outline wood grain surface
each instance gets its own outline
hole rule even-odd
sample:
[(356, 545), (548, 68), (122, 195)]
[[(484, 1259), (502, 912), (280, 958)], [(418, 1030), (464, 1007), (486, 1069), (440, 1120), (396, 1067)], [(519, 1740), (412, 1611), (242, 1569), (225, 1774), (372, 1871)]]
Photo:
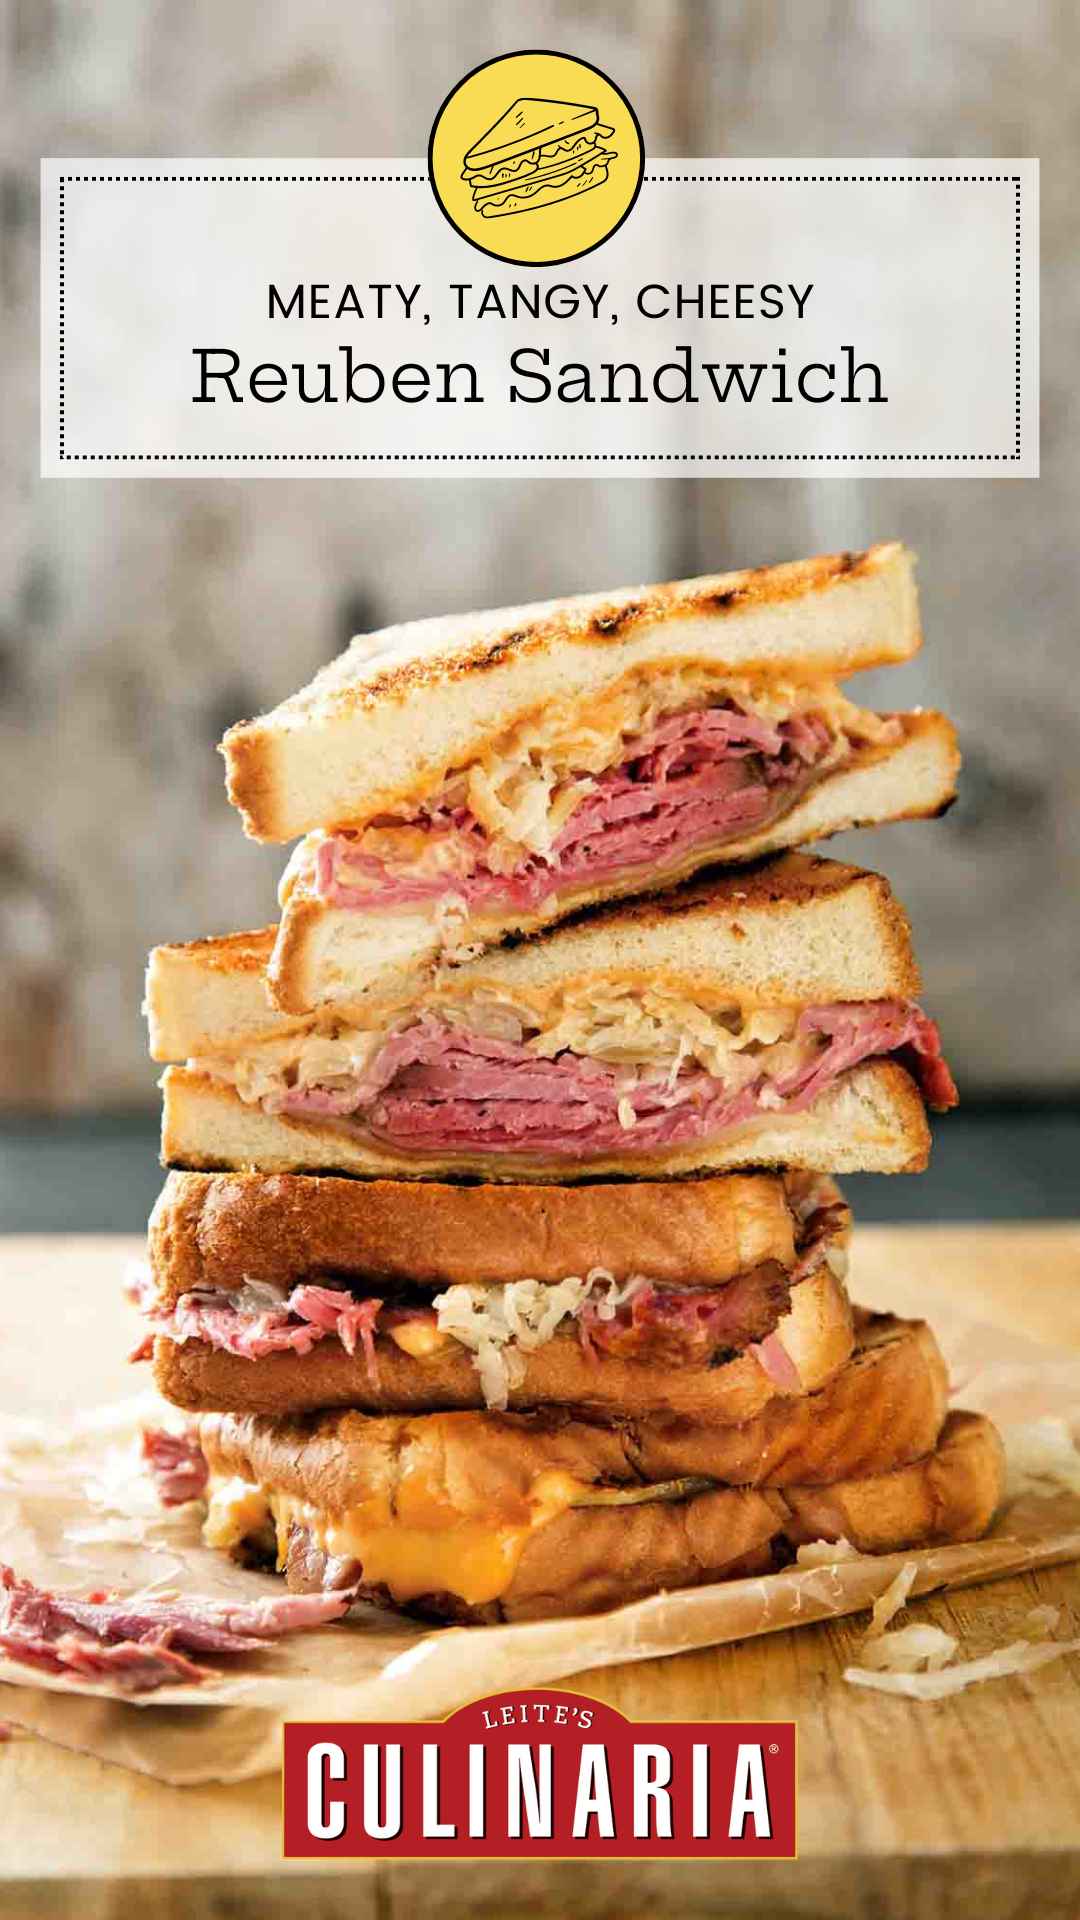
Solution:
[[(796, 1718), (800, 1737), (800, 1859), (759, 1865), (498, 1863), (378, 1868), (293, 1869), (280, 1860), (279, 1782), (273, 1777), (235, 1788), (172, 1788), (18, 1735), (0, 1750), (0, 1915), (163, 1920), (303, 1914), (313, 1920), (469, 1915), (615, 1916), (704, 1914), (842, 1916), (844, 1920), (939, 1920), (1074, 1917), (1080, 1910), (1080, 1659), (1066, 1658), (1027, 1678), (1001, 1681), (931, 1706), (856, 1692), (840, 1678), (866, 1626), (857, 1618), (732, 1646), (576, 1676), (566, 1684), (638, 1718)], [(131, 1390), (123, 1360), (132, 1326), (116, 1282), (135, 1241), (12, 1239), (0, 1242), (6, 1337), (0, 1345), (0, 1406), (42, 1413)], [(1005, 1329), (1080, 1351), (1080, 1226), (1044, 1228), (862, 1229), (856, 1237), (855, 1292), (874, 1303), (913, 1311), (944, 1299)], [(1074, 1567), (919, 1601), (912, 1617), (939, 1623), (979, 1650), (1019, 1637), (1032, 1604), (1062, 1605), (1077, 1632), (1080, 1579)], [(65, 1337), (41, 1348), (43, 1304)]]

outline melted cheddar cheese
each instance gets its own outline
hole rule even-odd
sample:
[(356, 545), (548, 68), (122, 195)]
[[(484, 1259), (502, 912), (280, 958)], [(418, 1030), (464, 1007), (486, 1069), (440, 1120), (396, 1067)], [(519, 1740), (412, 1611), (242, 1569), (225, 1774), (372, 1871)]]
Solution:
[(381, 1491), (340, 1513), (331, 1513), (294, 1495), (254, 1486), (240, 1478), (211, 1479), (204, 1535), (207, 1544), (228, 1549), (271, 1528), (276, 1532), (279, 1570), (285, 1565), (292, 1528), (307, 1529), (317, 1546), (331, 1556), (359, 1561), (364, 1584), (385, 1586), (393, 1600), (403, 1605), (424, 1595), (450, 1593), (472, 1607), (498, 1600), (510, 1587), (526, 1545), (533, 1536), (571, 1508), (616, 1506), (701, 1493), (710, 1483), (697, 1478), (626, 1489), (593, 1486), (558, 1468), (538, 1473), (525, 1497), (496, 1518), (465, 1518), (419, 1472), (402, 1474), (394, 1503)]
[(500, 1597), (509, 1588), (528, 1538), (572, 1506), (586, 1503), (592, 1489), (568, 1474), (553, 1470), (538, 1475), (518, 1513), (490, 1521), (464, 1518), (441, 1497), (433, 1496), (423, 1476), (404, 1474), (394, 1510), (382, 1493), (335, 1515), (290, 1494), (259, 1488), (237, 1477), (211, 1482), (203, 1537), (208, 1545), (229, 1549), (272, 1525), (276, 1532), (279, 1570), (285, 1565), (291, 1528), (301, 1525), (327, 1555), (360, 1561), (365, 1584), (384, 1585), (394, 1600), (402, 1604), (426, 1594), (449, 1592), (469, 1605), (483, 1605)]

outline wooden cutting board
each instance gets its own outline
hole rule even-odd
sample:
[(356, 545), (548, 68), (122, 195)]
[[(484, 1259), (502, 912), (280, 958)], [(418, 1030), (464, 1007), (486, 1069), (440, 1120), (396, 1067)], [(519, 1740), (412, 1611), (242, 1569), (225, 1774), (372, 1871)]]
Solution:
[[(298, 1870), (281, 1861), (279, 1781), (271, 1777), (241, 1787), (176, 1789), (18, 1735), (0, 1750), (0, 1915), (167, 1920), (301, 1914), (316, 1920), (465, 1915), (624, 1916), (731, 1914), (829, 1916), (829, 1920), (1074, 1919), (1080, 1912), (1080, 1658), (1066, 1657), (1028, 1678), (999, 1681), (931, 1706), (856, 1691), (840, 1678), (866, 1627), (858, 1618), (663, 1660), (581, 1674), (561, 1684), (612, 1704), (633, 1718), (795, 1718), (800, 1740), (800, 1858), (761, 1865), (506, 1863)], [(5, 1336), (0, 1345), (0, 1406), (39, 1415), (130, 1392), (131, 1317), (119, 1299), (118, 1275), (139, 1247), (132, 1239), (14, 1238), (0, 1242)], [(855, 1292), (869, 1302), (911, 1311), (939, 1297), (1005, 1329), (1080, 1352), (1080, 1226), (864, 1230), (857, 1233)], [(982, 1646), (1020, 1637), (1030, 1606), (1061, 1605), (1080, 1633), (1080, 1570), (1069, 1567), (919, 1601), (912, 1612)]]

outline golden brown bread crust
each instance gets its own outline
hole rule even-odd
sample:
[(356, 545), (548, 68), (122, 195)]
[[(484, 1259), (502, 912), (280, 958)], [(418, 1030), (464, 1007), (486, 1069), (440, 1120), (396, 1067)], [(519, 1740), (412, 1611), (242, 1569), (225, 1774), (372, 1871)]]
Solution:
[[(721, 618), (767, 604), (776, 605), (815, 595), (893, 564), (900, 549), (897, 542), (885, 542), (859, 552), (846, 552), (644, 587), (631, 597), (573, 596), (554, 603), (538, 603), (536, 616), (493, 638), (454, 646), (429, 657), (412, 658), (365, 679), (339, 683), (338, 662), (332, 662), (306, 687), (282, 704), (296, 716), (323, 705), (370, 708), (409, 690), (448, 684), (501, 663), (507, 656), (533, 653), (568, 633), (577, 641), (606, 646), (644, 624), (702, 617)], [(229, 772), (229, 798), (243, 808), (242, 789), (253, 738), (261, 723), (257, 720), (237, 724), (227, 731), (221, 744)], [(863, 659), (862, 668), (880, 664), (895, 657), (890, 653)], [(787, 663), (779, 658), (769, 662), (769, 671), (780, 672)], [(465, 615), (461, 623), (479, 617)]]
[[(655, 660), (707, 661), (719, 672), (756, 672), (765, 677), (800, 671), (803, 679), (828, 678), (911, 657), (921, 643), (911, 557), (894, 541), (867, 550), (704, 578), (411, 623), (360, 638), (270, 715), (229, 728), (222, 743), (229, 797), (242, 813), (245, 831), (257, 839), (288, 840), (316, 826), (354, 821), (429, 790), (450, 764), (462, 765), (540, 707), (568, 679), (581, 695), (620, 678), (620, 666), (648, 670)], [(391, 752), (383, 754), (381, 787), (364, 778), (359, 812), (344, 758), (315, 789), (299, 794), (289, 775), (299, 732), (331, 737), (361, 721), (364, 757), (372, 757), (376, 726), (392, 736)], [(431, 711), (430, 691), (441, 690), (453, 719), (428, 742), (412, 720)], [(832, 620), (813, 604), (828, 592)]]
[(486, 1624), (591, 1614), (663, 1591), (692, 1587), (773, 1569), (773, 1548), (782, 1541), (785, 1512), (783, 1496), (775, 1491), (722, 1488), (679, 1502), (659, 1502), (616, 1510), (572, 1510), (562, 1514), (527, 1541), (508, 1589), (498, 1601), (471, 1608), (446, 1595), (439, 1609), (417, 1602), (416, 1611), (452, 1618), (464, 1624)]
[(636, 1275), (686, 1286), (718, 1284), (768, 1259), (790, 1268), (795, 1260), (793, 1221), (783, 1177), (771, 1174), (732, 1175), (683, 1183), (592, 1184), (573, 1187), (454, 1185), (296, 1175), (173, 1173), (168, 1177), (149, 1221), (149, 1252), (159, 1310), (168, 1310), (184, 1292), (205, 1288), (232, 1289), (249, 1280), (291, 1285), (318, 1274), (398, 1285), (494, 1284), (526, 1278), (552, 1282), (602, 1266), (621, 1281)]
[(814, 1486), (842, 1479), (890, 1472), (934, 1450), (948, 1411), (948, 1376), (943, 1358), (929, 1325), (856, 1309), (854, 1353), (823, 1387), (801, 1398), (774, 1394), (755, 1415), (730, 1426), (660, 1414), (616, 1423), (625, 1440), (628, 1455), (644, 1478), (654, 1481), (698, 1473), (729, 1484), (762, 1487)]
[(866, 1552), (887, 1552), (894, 1548), (976, 1538), (986, 1531), (1003, 1496), (1005, 1476), (1004, 1448), (996, 1429), (986, 1417), (957, 1409), (948, 1415), (936, 1451), (894, 1474), (877, 1475), (831, 1486), (785, 1490), (785, 1496), (792, 1515), (788, 1535), (796, 1544), (818, 1538), (847, 1538)]
[(195, 959), (209, 972), (225, 974), (264, 973), (277, 935), (277, 925), (272, 925), (264, 928), (216, 936), (207, 936), (180, 943), (164, 943), (153, 951), (167, 955), (178, 954)]
[[(511, 1582), (499, 1600), (474, 1608), (446, 1593), (420, 1596), (408, 1609), (428, 1616), (480, 1623), (584, 1614), (633, 1600), (662, 1589), (693, 1586), (745, 1572), (763, 1572), (806, 1540), (845, 1538), (860, 1551), (881, 1553), (977, 1538), (989, 1526), (1004, 1491), (1004, 1457), (1000, 1437), (985, 1417), (961, 1412), (949, 1414), (934, 1451), (889, 1472), (847, 1479), (824, 1488), (720, 1488), (677, 1502), (654, 1502), (620, 1509), (570, 1508), (528, 1538)], [(433, 1416), (444, 1430), (428, 1437), (434, 1482), (462, 1512), (493, 1503), (510, 1524), (528, 1514), (520, 1463), (531, 1443), (503, 1448), (501, 1477), (478, 1475), (470, 1448), (446, 1444), (445, 1424), (471, 1416)], [(333, 1444), (296, 1422), (278, 1423), (278, 1445), (270, 1444), (276, 1470), (306, 1499), (299, 1463), (310, 1469), (310, 1484), (328, 1488), (343, 1511), (351, 1489)], [(255, 1421), (208, 1417), (198, 1424), (213, 1470), (257, 1481), (267, 1447)], [(400, 1464), (381, 1444), (370, 1460), (373, 1483), (392, 1487)], [(529, 1464), (550, 1465), (560, 1443), (558, 1434), (548, 1434)], [(299, 1559), (287, 1569), (290, 1586), (316, 1585)], [(338, 1563), (339, 1579), (363, 1581), (358, 1562)], [(389, 1603), (385, 1589), (366, 1589), (370, 1597)]]
[[(538, 1472), (553, 1464), (589, 1482), (647, 1482), (700, 1474), (735, 1485), (786, 1485), (888, 1471), (933, 1449), (947, 1409), (947, 1379), (943, 1360), (927, 1325), (863, 1313), (858, 1317), (856, 1351), (823, 1388), (800, 1398), (778, 1394), (763, 1375), (757, 1402), (725, 1404), (724, 1376), (740, 1367), (737, 1361), (712, 1371), (600, 1360), (593, 1373), (605, 1376), (610, 1366), (628, 1391), (613, 1387), (604, 1401), (581, 1401), (531, 1414), (488, 1413), (415, 1416), (362, 1417), (357, 1410), (292, 1417), (284, 1408), (268, 1417), (238, 1396), (228, 1407), (211, 1449), (215, 1462), (326, 1506), (340, 1490), (340, 1478), (329, 1489), (319, 1477), (324, 1454), (311, 1451), (314, 1438), (335, 1449), (335, 1468), (352, 1473), (355, 1500), (371, 1447), (379, 1460), (435, 1460), (450, 1485), (455, 1451), (466, 1452), (481, 1479), (469, 1485), (480, 1506), (466, 1517), (485, 1517), (511, 1483), (518, 1498)], [(267, 1363), (210, 1353), (205, 1358), (232, 1363), (221, 1375), (262, 1372)], [(699, 1380), (696, 1403), (684, 1386), (695, 1372)], [(173, 1347), (176, 1365), (191, 1350)]]
[(768, 1541), (774, 1552), (815, 1540), (845, 1538), (862, 1553), (885, 1553), (976, 1539), (988, 1529), (1004, 1492), (1004, 1452), (995, 1427), (983, 1416), (958, 1411), (947, 1418), (936, 1451), (891, 1473), (850, 1479), (830, 1488), (771, 1491), (720, 1490), (674, 1506), (656, 1504), (629, 1509), (629, 1513), (570, 1511), (528, 1540), (509, 1588), (500, 1601), (482, 1609), (453, 1608), (453, 1616), (464, 1620), (525, 1619), (593, 1612), (638, 1598), (661, 1588), (700, 1585), (717, 1578), (731, 1578), (744, 1555), (761, 1554)]

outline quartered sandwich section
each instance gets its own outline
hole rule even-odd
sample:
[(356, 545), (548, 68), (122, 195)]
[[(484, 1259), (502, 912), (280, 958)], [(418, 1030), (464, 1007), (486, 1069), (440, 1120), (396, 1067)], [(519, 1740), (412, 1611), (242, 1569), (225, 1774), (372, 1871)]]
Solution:
[(304, 833), (282, 880), (280, 929), (268, 970), (271, 993), (287, 1012), (387, 993), (516, 933), (534, 932), (592, 903), (675, 885), (710, 863), (747, 860), (855, 825), (940, 812), (953, 797), (958, 759), (953, 729), (940, 713), (876, 714), (852, 702), (837, 682), (858, 668), (910, 658), (920, 641), (910, 557), (895, 544), (838, 558), (400, 627), (360, 639), (307, 689), (265, 718), (231, 729), (223, 743), (231, 795), (256, 838), (285, 839)]
[[(740, 1431), (659, 1433), (660, 1471), (617, 1428), (539, 1414), (431, 1414), (417, 1418), (336, 1413), (270, 1419), (234, 1413), (202, 1415), (196, 1429), (208, 1468), (207, 1541), (283, 1573), (296, 1592), (339, 1588), (428, 1617), (482, 1623), (593, 1612), (661, 1590), (768, 1573), (789, 1564), (802, 1543), (842, 1540), (858, 1551), (881, 1552), (975, 1537), (987, 1527), (1002, 1494), (1002, 1444), (988, 1419), (952, 1412), (921, 1436), (921, 1450), (909, 1456), (884, 1433), (877, 1462), (862, 1471), (848, 1471), (841, 1439), (821, 1480), (800, 1481), (799, 1439), (808, 1421), (796, 1415), (784, 1464), (757, 1481), (739, 1458)], [(832, 1433), (828, 1389), (807, 1416)], [(872, 1371), (865, 1375), (866, 1410), (873, 1421), (876, 1385)], [(896, 1338), (910, 1337), (915, 1327), (897, 1322)], [(687, 1470), (673, 1476), (667, 1463), (677, 1461)]]
[(155, 950), (147, 993), (154, 1058), (184, 1063), (165, 1074), (164, 1156), (171, 1165), (385, 1173), (543, 1179), (725, 1169), (756, 1164), (851, 1170), (911, 1171), (925, 1163), (928, 1140), (923, 1102), (948, 1108), (956, 1095), (933, 1022), (916, 1003), (919, 983), (905, 917), (880, 875), (791, 854), (758, 869), (694, 883), (660, 900), (593, 912), (543, 939), (482, 954), (393, 1008), (356, 1005), (350, 1019), (329, 1012), (292, 1018), (268, 1007), (261, 976), (273, 933)]

